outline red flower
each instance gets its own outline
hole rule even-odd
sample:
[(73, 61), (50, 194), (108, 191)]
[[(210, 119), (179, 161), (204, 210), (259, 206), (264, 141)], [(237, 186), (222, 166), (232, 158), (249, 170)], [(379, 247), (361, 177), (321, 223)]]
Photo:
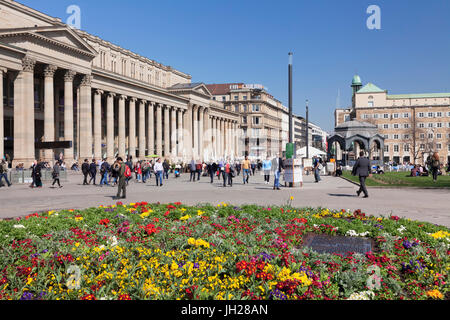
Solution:
[(170, 213), (169, 209), (168, 211), (164, 212), (166, 213), (163, 215), (167, 217)]
[(119, 201), (119, 202), (116, 203), (117, 206), (119, 206), (123, 205), (123, 203)]
[(120, 295), (118, 299), (119, 300), (132, 300), (131, 297), (127, 294), (122, 294), (124, 295)]
[(97, 300), (96, 297), (92, 294), (88, 294), (90, 295), (87, 295), (81, 298), (81, 300)]
[(109, 219), (102, 219), (101, 221), (100, 219), (99, 225), (103, 225), (107, 227), (109, 226), (107, 225), (111, 222), (110, 221)]

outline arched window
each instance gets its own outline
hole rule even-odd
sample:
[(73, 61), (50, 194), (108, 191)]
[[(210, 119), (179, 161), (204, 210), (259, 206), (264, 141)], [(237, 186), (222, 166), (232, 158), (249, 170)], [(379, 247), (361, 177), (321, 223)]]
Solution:
[(369, 96), (368, 99), (368, 107), (373, 107), (374, 106), (373, 97), (374, 96)]

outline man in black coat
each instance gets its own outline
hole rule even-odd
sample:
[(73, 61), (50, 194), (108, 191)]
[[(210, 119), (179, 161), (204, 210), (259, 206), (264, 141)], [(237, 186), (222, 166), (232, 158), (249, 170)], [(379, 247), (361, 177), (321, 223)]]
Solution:
[(364, 198), (368, 198), (368, 192), (365, 183), (366, 177), (371, 176), (370, 172), (371, 170), (370, 165), (370, 161), (367, 157), (363, 156), (365, 155), (364, 151), (360, 151), (360, 157), (355, 164), (353, 168), (352, 173), (354, 176), (359, 176), (360, 185), (360, 189), (356, 192), (359, 197), (362, 191), (365, 195)]
[(89, 172), (91, 176), (91, 178), (89, 182), (93, 181), (93, 185), (96, 185), (96, 182), (97, 166), (95, 159), (93, 159), (92, 162), (89, 167)]
[(87, 179), (89, 172), (89, 164), (88, 159), (85, 159), (83, 164), (82, 165), (82, 172), (84, 176), (84, 178), (83, 185), (87, 185), (89, 184), (87, 180)]

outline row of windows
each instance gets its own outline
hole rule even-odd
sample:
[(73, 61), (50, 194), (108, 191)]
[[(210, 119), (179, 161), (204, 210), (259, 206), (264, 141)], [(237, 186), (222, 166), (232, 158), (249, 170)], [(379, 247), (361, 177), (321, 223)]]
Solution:
[(446, 114), (447, 117), (450, 117), (450, 112), (444, 113), (446, 112), (420, 112), (416, 115), (420, 118), (428, 117), (429, 118), (440, 118), (444, 116)]
[[(249, 112), (249, 106), (247, 105), (243, 105), (241, 110), (239, 106), (239, 105), (234, 105), (234, 111), (237, 112), (242, 112), (244, 113)], [(253, 104), (251, 107), (252, 112), (261, 112), (261, 106), (258, 104)]]
[[(393, 123), (395, 124), (379, 124), (378, 127), (380, 129), (399, 129), (404, 128), (402, 129), (407, 129), (411, 128), (409, 123), (405, 123), (401, 124)], [(450, 121), (446, 124), (440, 122), (438, 123), (433, 123), (429, 122), (431, 123), (418, 123), (417, 126), (419, 128), (443, 128), (445, 127), (450, 128)]]
[[(393, 119), (406, 118), (410, 118), (411, 114), (409, 113), (401, 113), (403, 114), (397, 113), (390, 114), (388, 113), (384, 113), (382, 114), (362, 114), (361, 117), (363, 119), (367, 119), (371, 118), (378, 119)], [(418, 118), (439, 118), (446, 117), (444, 116), (450, 117), (450, 112), (419, 112), (417, 115)]]
[[(426, 137), (429, 139), (434, 139), (434, 137), (437, 139), (442, 139), (445, 137), (449, 139), (450, 139), (450, 133), (446, 135), (445, 135), (441, 133), (433, 134), (435, 133), (420, 133), (418, 137), (420, 138), (418, 139), (425, 139)], [(401, 134), (396, 134), (390, 135), (386, 134), (384, 135), (383, 135), (385, 139), (390, 139), (397, 140), (401, 138), (405, 140), (408, 140), (412, 138), (413, 137), (409, 134), (399, 135)]]
[[(252, 117), (252, 124), (257, 125), (261, 124), (262, 123), (261, 121), (261, 117)], [(242, 122), (243, 124), (247, 124), (248, 122), (248, 118), (247, 116), (243, 116), (242, 118)]]
[[(153, 72), (151, 68), (147, 68), (146, 69), (144, 65), (140, 65), (138, 69), (135, 62), (130, 62), (130, 70), (128, 70), (128, 60), (122, 57), (121, 62), (121, 74), (125, 76), (129, 76), (132, 78), (137, 79), (141, 81), (145, 81), (150, 84), (153, 84), (165, 87), (166, 85), (166, 74), (162, 72), (156, 70)], [(103, 69), (107, 69), (106, 56), (106, 52), (101, 51), (99, 56), (100, 62), (100, 67)], [(111, 54), (110, 69), (111, 72), (118, 73), (117, 67), (116, 56)], [(145, 71), (147, 71), (146, 77), (145, 75)]]
[[(441, 143), (437, 143), (435, 146), (431, 145), (429, 145), (429, 149), (431, 149), (442, 150), (443, 146)], [(403, 147), (403, 151), (406, 152), (410, 152), (411, 148), (412, 147), (408, 144), (404, 144)], [(400, 148), (400, 146), (398, 145), (393, 145), (393, 151), (395, 152), (399, 152)], [(426, 144), (420, 144), (419, 147), (420, 150), (425, 150)], [(389, 145), (385, 145), (384, 148), (384, 152), (389, 152)], [(449, 152), (450, 152), (450, 143), (447, 147)]]
[[(421, 128), (443, 128), (445, 125), (444, 123), (418, 123), (418, 127)], [(450, 123), (449, 121), (446, 125), (446, 127), (449, 128), (450, 128)]]

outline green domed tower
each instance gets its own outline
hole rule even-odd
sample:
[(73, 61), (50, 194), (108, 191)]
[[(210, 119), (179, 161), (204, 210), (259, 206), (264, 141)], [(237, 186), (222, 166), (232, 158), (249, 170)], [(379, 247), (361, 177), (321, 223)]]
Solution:
[(360, 77), (357, 75), (356, 74), (353, 78), (351, 88), (352, 86), (353, 94), (354, 94), (359, 90), (361, 89), (362, 85), (362, 83)]

